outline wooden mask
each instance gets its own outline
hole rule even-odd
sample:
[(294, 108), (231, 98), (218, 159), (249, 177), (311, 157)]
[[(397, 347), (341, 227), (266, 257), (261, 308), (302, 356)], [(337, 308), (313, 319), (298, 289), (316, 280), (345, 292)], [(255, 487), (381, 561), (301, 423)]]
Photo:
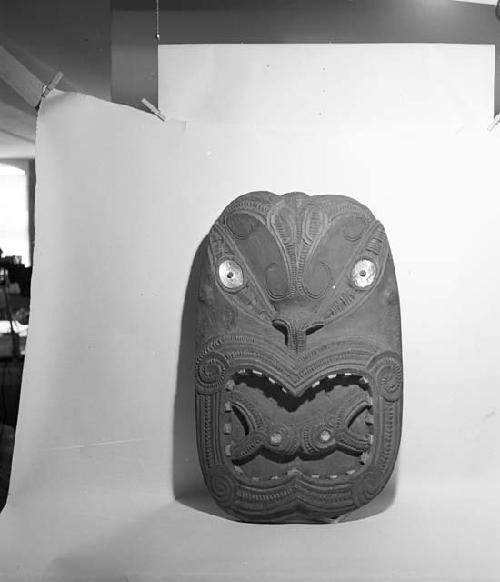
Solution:
[(253, 192), (236, 198), (223, 212), (209, 232), (206, 260), (202, 268), (199, 291), (195, 380), (198, 453), (205, 481), (216, 502), (230, 514), (245, 521), (264, 522), (321, 520), (339, 517), (367, 503), (383, 489), (394, 467), (400, 439), (403, 383), (399, 298), (391, 253), (383, 226), (366, 207), (349, 197), (292, 193), (280, 196), (269, 192)]

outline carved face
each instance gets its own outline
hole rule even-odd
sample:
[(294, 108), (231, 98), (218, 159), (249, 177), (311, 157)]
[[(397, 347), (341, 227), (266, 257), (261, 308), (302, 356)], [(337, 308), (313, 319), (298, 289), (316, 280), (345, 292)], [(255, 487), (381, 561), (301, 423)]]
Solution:
[(399, 300), (392, 258), (384, 229), (367, 208), (347, 196), (308, 196), (299, 192), (280, 196), (267, 192), (253, 192), (237, 198), (224, 211), (210, 231), (206, 259), (200, 279), (197, 339), (196, 396), (198, 451), (205, 481), (216, 502), (231, 514), (246, 521), (278, 521), (334, 518), (366, 503), (381, 491), (393, 469), (399, 444), (402, 412), (402, 374)]

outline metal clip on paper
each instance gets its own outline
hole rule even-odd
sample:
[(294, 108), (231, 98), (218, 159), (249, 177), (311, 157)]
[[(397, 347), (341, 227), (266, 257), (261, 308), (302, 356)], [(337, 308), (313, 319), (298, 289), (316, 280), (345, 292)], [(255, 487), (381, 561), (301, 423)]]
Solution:
[(156, 107), (152, 104), (145, 98), (144, 97), (141, 101), (146, 108), (164, 122), (166, 121), (166, 118), (164, 114)]
[(488, 127), (487, 130), (491, 132), (500, 122), (500, 113), (496, 114), (492, 122)]
[(39, 103), (36, 105), (36, 109), (38, 110), (42, 102), (52, 90), (56, 87), (63, 77), (63, 73), (57, 72), (49, 83), (48, 85), (43, 85), (42, 93), (41, 94)]

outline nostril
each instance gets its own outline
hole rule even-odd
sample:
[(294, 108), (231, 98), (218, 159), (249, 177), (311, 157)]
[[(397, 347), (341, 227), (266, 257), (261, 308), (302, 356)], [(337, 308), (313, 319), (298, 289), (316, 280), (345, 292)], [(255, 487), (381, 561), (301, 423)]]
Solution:
[(280, 332), (284, 335), (285, 339), (285, 343), (288, 345), (289, 334), (289, 330), (288, 326), (284, 323), (280, 321), (273, 321), (273, 326)]
[(274, 328), (278, 330), (284, 337), (286, 346), (295, 351), (302, 351), (306, 345), (306, 336), (313, 334), (325, 325), (320, 321), (308, 326), (299, 326), (294, 322), (288, 321), (281, 319), (274, 319), (273, 324)]
[(307, 334), (305, 335), (310, 335), (321, 329), (325, 325), (322, 323), (317, 323), (307, 328), (306, 329), (305, 333)]

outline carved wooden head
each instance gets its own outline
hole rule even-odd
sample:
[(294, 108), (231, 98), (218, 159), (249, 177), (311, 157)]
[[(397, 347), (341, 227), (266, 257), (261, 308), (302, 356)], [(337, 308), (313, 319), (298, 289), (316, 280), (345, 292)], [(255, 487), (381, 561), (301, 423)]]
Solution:
[(402, 373), (399, 299), (392, 258), (384, 229), (365, 206), (346, 196), (308, 196), (299, 192), (280, 196), (267, 192), (254, 192), (238, 197), (224, 211), (210, 231), (206, 259), (201, 275), (199, 294), (196, 372), (196, 408), (199, 457), (207, 487), (221, 508), (243, 520), (261, 522), (335, 518), (367, 503), (381, 491), (393, 470), (399, 444), (402, 415)]

